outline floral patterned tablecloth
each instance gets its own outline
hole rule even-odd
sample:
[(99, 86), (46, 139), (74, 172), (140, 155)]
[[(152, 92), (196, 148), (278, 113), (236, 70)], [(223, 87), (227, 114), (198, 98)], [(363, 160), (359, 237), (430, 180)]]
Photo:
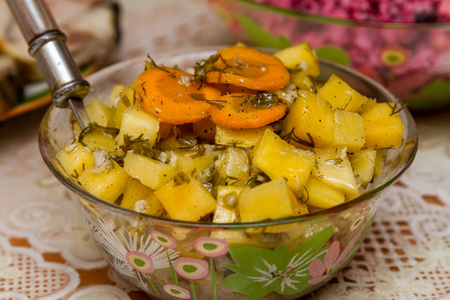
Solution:
[[(149, 299), (145, 294), (128, 285), (107, 265), (93, 243), (75, 207), (64, 188), (53, 178), (41, 159), (37, 144), (38, 125), (46, 109), (41, 109), (0, 124), (0, 299)], [(306, 298), (313, 299), (450, 299), (450, 110), (437, 113), (416, 116), (420, 135), (420, 146), (416, 161), (399, 183), (391, 189), (379, 210), (372, 228), (363, 244), (350, 264), (330, 282)], [(203, 0), (178, 1), (158, 0), (147, 1), (123, 0), (122, 4), (124, 34), (121, 49), (112, 57), (112, 61), (119, 60), (173, 47), (185, 47), (212, 44), (226, 44), (232, 42), (223, 25)]]

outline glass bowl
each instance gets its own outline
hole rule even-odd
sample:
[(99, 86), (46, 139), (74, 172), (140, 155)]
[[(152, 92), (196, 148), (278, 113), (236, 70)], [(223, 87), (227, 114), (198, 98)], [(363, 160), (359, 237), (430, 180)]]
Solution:
[(406, 102), (411, 110), (429, 110), (450, 106), (450, 23), (410, 23), (366, 22), (308, 14), (287, 9), (283, 9), (249, 0), (209, 0), (214, 9), (226, 22), (230, 30), (237, 40), (254, 46), (280, 48), (306, 41), (315, 49), (318, 57), (334, 61), (350, 67), (374, 79), (385, 86), (397, 97)]
[[(417, 150), (417, 133), (415, 123), (408, 110), (402, 110), (400, 114), (404, 127), (402, 147), (387, 150), (385, 168), (369, 190), (357, 198), (333, 208), (295, 217), (251, 223), (220, 224), (185, 222), (159, 218), (131, 211), (102, 200), (88, 193), (77, 185), (74, 178), (64, 172), (56, 157), (56, 153), (67, 143), (74, 139), (70, 121), (71, 111), (51, 106), (41, 124), (39, 135), (39, 147), (44, 160), (53, 174), (68, 190), (81, 214), (90, 233), (107, 261), (118, 272), (130, 283), (157, 299), (242, 299), (246, 297), (253, 299), (294, 299), (311, 292), (321, 286), (339, 272), (356, 252), (367, 233), (385, 193), (411, 165)], [(144, 58), (138, 58), (111, 66), (88, 77), (92, 87), (86, 102), (96, 99), (108, 102), (110, 92), (115, 84), (130, 84), (143, 69)], [(395, 103), (395, 97), (373, 80), (347, 68), (331, 62), (321, 61), (321, 80), (325, 80), (333, 73), (339, 76), (364, 94), (382, 101)], [(162, 55), (152, 55), (156, 62), (169, 66), (178, 65), (181, 69), (186, 68), (216, 52), (220, 48), (214, 47), (166, 53)]]

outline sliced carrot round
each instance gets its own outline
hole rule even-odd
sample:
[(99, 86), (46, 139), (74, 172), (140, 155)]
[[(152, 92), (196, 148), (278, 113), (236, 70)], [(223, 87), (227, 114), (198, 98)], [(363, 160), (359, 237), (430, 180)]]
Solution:
[(243, 46), (234, 46), (224, 48), (218, 51), (221, 57), (213, 65), (222, 71), (211, 71), (206, 74), (206, 81), (210, 83), (225, 83), (260, 91), (267, 91), (282, 88), (288, 84), (290, 77), (287, 69), (281, 61), (276, 57), (270, 54), (265, 53), (255, 49)]
[(217, 100), (221, 103), (221, 107), (215, 106), (211, 106), (210, 110), (211, 120), (216, 124), (229, 129), (239, 129), (256, 128), (261, 127), (281, 119), (286, 114), (286, 105), (278, 103), (267, 107), (259, 107), (250, 100), (257, 95), (237, 93), (234, 94), (230, 94), (224, 95)]
[(200, 89), (198, 83), (190, 82), (191, 74), (179, 70), (168, 68), (152, 68), (145, 71), (138, 76), (136, 80), (136, 96), (145, 110), (158, 118), (163, 122), (171, 124), (182, 124), (195, 122), (209, 116), (209, 108), (212, 106), (206, 102), (209, 100), (214, 100), (220, 97), (221, 94), (219, 90), (209, 85), (204, 86)]

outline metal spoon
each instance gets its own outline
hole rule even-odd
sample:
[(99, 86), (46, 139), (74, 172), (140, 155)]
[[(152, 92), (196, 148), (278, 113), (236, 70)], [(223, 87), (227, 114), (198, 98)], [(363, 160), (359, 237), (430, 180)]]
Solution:
[(7, 0), (8, 5), (29, 47), (28, 51), (37, 61), (40, 68), (43, 73), (52, 94), (52, 101), (57, 107), (64, 108), (69, 106), (72, 110), (79, 124), (81, 129), (86, 128), (90, 122), (88, 114), (82, 100), (88, 94), (90, 86), (88, 82), (84, 80), (65, 43), (66, 37), (59, 29), (46, 4), (41, 0)]

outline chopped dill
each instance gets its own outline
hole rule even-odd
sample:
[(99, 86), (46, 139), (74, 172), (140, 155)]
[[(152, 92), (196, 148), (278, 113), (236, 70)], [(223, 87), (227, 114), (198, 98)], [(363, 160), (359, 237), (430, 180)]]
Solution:
[(154, 148), (147, 138), (144, 138), (142, 134), (133, 140), (129, 135), (125, 134), (123, 138), (124, 138), (124, 143), (120, 148), (126, 153), (129, 151), (133, 151), (138, 154), (154, 159), (158, 159), (162, 151), (160, 149)]
[(205, 98), (204, 94), (196, 93), (189, 93), (188, 95), (192, 98), (197, 101), (203, 101), (211, 105), (215, 106), (220, 109), (224, 107), (224, 106), (222, 103), (226, 104), (228, 102), (225, 100), (209, 100)]
[[(145, 87), (145, 83), (147, 82), (143, 82), (141, 85), (141, 87), (144, 92), (144, 97), (147, 97), (147, 93)], [(141, 99), (142, 101), (142, 98)]]
[(290, 132), (289, 132), (285, 134), (281, 134), (280, 137), (288, 142), (293, 141), (304, 146), (314, 148), (315, 146), (314, 140), (313, 139), (310, 133), (306, 133), (310, 141), (307, 141), (300, 138), (296, 135), (295, 131), (295, 127), (293, 127)]
[(342, 109), (343, 110), (345, 110), (352, 100), (353, 96), (352, 98), (351, 96), (349, 100)]
[(145, 67), (144, 70), (148, 70), (154, 68), (156, 68), (168, 73), (170, 73), (171, 72), (161, 67), (153, 60), (149, 54), (147, 54), (147, 59), (145, 63)]
[(267, 92), (267, 93), (249, 94), (241, 96), (233, 96), (236, 97), (243, 97), (244, 101), (240, 104), (241, 109), (242, 108), (246, 105), (244, 104), (250, 103), (253, 107), (257, 108), (261, 108), (263, 109), (272, 107), (276, 105), (283, 104), (282, 98), (281, 100), (276, 93), (272, 92)]
[(71, 177), (75, 178), (73, 179), (78, 179), (79, 177), (79, 175), (76, 169), (74, 169), (74, 174), (71, 175)]
[(406, 103), (402, 105), (399, 109), (396, 108), (397, 106), (400, 102), (401, 101), (397, 98), (396, 102), (394, 103), (387, 103), (390, 108), (391, 106), (392, 111), (389, 116), (392, 116), (399, 113), (404, 109), (405, 109), (407, 105)]
[(199, 85), (199, 89), (200, 89), (206, 85), (206, 74), (212, 71), (222, 71), (218, 67), (214, 66), (214, 62), (215, 63), (221, 58), (221, 54), (213, 54), (215, 55), (211, 55), (208, 59), (204, 60), (202, 60), (194, 65), (194, 76), (195, 77), (191, 78), (191, 81), (196, 83)]
[[(230, 73), (234, 73), (229, 69), (240, 69), (240, 65), (231, 65), (226, 62), (220, 54), (216, 53), (216, 54), (211, 55), (208, 59), (197, 62), (194, 66), (194, 75), (191, 79), (191, 82), (194, 82), (198, 84), (200, 89), (206, 85), (206, 77), (209, 72), (219, 72), (219, 78), (218, 82), (220, 83), (222, 74), (228, 70), (230, 70)], [(214, 64), (220, 60), (224, 63), (225, 67), (221, 69)]]

